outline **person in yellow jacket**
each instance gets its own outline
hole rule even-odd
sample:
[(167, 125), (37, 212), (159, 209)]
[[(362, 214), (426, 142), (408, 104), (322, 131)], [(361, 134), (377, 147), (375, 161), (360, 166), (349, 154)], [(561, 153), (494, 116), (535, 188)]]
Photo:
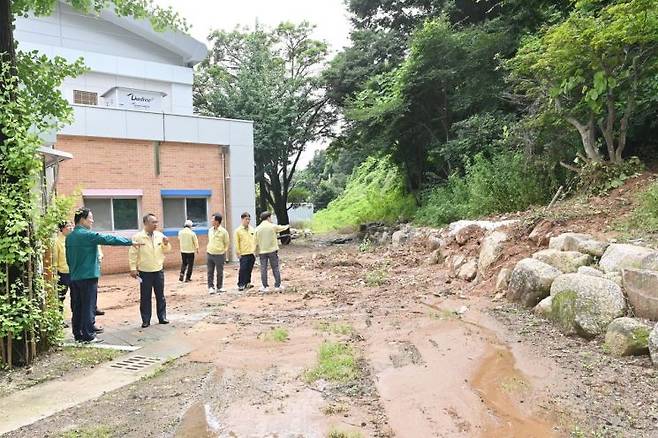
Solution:
[(196, 234), (192, 229), (194, 223), (190, 220), (186, 220), (184, 224), (184, 228), (178, 232), (178, 236), (182, 262), (179, 279), (180, 282), (190, 282), (194, 265), (195, 253), (198, 253), (199, 244), (198, 243), (198, 239)]
[[(229, 247), (229, 235), (227, 231), (221, 224), (223, 217), (219, 212), (212, 215), (212, 225), (208, 231), (207, 258), (207, 282), (209, 294), (214, 294), (217, 292), (227, 292), (223, 285), (223, 270), (226, 259), (226, 253)], [(214, 284), (215, 269), (217, 282)]]
[(70, 284), (70, 272), (66, 257), (66, 245), (65, 247), (66, 236), (73, 230), (73, 226), (70, 222), (66, 221), (60, 223), (58, 226), (59, 231), (53, 246), (53, 269), (57, 272), (58, 280), (58, 295), (60, 302), (60, 308), (63, 312), (63, 306)]
[(255, 230), (249, 225), (251, 218), (248, 212), (241, 213), (241, 225), (235, 231), (235, 240), (236, 252), (240, 263), (238, 279), (238, 288), (240, 292), (252, 287), (251, 283), (251, 277), (255, 261), (256, 242), (255, 239)]
[(166, 302), (164, 294), (164, 266), (165, 254), (171, 252), (172, 248), (168, 238), (157, 230), (158, 222), (157, 217), (150, 213), (143, 217), (143, 230), (133, 236), (132, 241), (142, 246), (129, 248), (129, 263), (132, 277), (140, 280), (140, 312), (142, 320), (142, 328), (149, 327), (152, 312), (151, 293), (155, 292), (156, 302), (156, 312), (160, 324), (168, 324), (169, 322), (166, 318)]
[(281, 278), (279, 266), (278, 249), (279, 249), (278, 240), (278, 233), (289, 228), (291, 225), (277, 225), (272, 223), (271, 213), (267, 211), (260, 214), (261, 222), (255, 230), (255, 239), (260, 262), (260, 269), (262, 286), (259, 291), (265, 293), (269, 292), (267, 264), (271, 265), (275, 281), (275, 291), (281, 292), (284, 288), (281, 283)]

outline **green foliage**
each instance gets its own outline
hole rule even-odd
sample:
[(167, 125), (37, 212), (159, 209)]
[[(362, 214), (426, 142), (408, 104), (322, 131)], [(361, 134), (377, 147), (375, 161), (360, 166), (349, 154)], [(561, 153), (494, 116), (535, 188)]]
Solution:
[(387, 279), (386, 271), (382, 269), (377, 269), (370, 271), (366, 272), (365, 277), (365, 282), (367, 286), (372, 287), (378, 287), (386, 283)]
[(654, 0), (621, 0), (609, 2), (594, 0), (582, 0), (575, 3), (576, 7), (566, 20), (550, 27), (540, 34), (527, 37), (515, 57), (506, 63), (518, 90), (537, 102), (542, 111), (557, 113), (579, 131), (587, 158), (594, 161), (602, 160), (597, 141), (600, 131), (606, 146), (608, 161), (620, 163), (627, 139), (627, 133), (635, 115), (650, 103), (652, 94), (644, 90), (653, 90), (658, 72), (658, 57), (656, 53), (658, 42), (658, 3)]
[(647, 232), (654, 233), (658, 232), (658, 182), (654, 182), (644, 192), (639, 195), (639, 203), (626, 223), (621, 224), (623, 228), (637, 232)]
[(439, 226), (460, 219), (484, 215), (522, 210), (531, 205), (547, 201), (553, 193), (554, 185), (547, 176), (547, 172), (528, 162), (521, 153), (505, 152), (488, 159), (480, 154), (476, 155), (471, 163), (467, 165), (465, 177), (452, 175), (447, 182), (428, 191), (423, 198), (422, 207), (417, 211), (415, 221), (421, 224)]
[(330, 203), (327, 209), (314, 215), (312, 227), (319, 232), (343, 229), (367, 222), (375, 221), (394, 222), (398, 220), (411, 218), (415, 209), (415, 199), (405, 191), (402, 175), (392, 163), (389, 157), (380, 158), (370, 157), (360, 166), (356, 170), (350, 179), (345, 190), (341, 196)]
[(108, 426), (100, 425), (102, 426), (93, 426), (80, 428), (76, 428), (73, 430), (62, 433), (57, 436), (59, 438), (110, 438), (114, 435), (112, 429)]
[(355, 331), (351, 324), (343, 323), (333, 323), (324, 321), (316, 324), (315, 329), (320, 331), (337, 335), (351, 336)]
[(268, 341), (279, 342), (284, 342), (288, 340), (289, 336), (288, 332), (285, 328), (281, 327), (275, 327), (277, 328), (272, 328), (269, 332), (264, 335), (264, 339)]
[(334, 429), (331, 430), (327, 436), (327, 438), (362, 438), (363, 436), (360, 432), (356, 431), (350, 431), (348, 432), (334, 428)]
[(637, 157), (633, 157), (621, 163), (593, 162), (585, 162), (579, 171), (577, 182), (577, 190), (584, 193), (598, 195), (603, 195), (616, 188), (620, 187), (630, 178), (638, 175), (644, 170), (644, 166)]
[(318, 355), (318, 361), (315, 367), (305, 372), (304, 378), (307, 382), (311, 383), (321, 379), (338, 382), (347, 382), (352, 381), (358, 378), (360, 373), (354, 349), (347, 343), (325, 341), (320, 347)]

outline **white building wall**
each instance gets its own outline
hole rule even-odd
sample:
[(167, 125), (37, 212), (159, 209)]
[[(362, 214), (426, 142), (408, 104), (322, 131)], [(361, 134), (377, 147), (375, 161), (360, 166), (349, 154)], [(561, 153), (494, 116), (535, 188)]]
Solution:
[(44, 17), (18, 17), (16, 21), (15, 40), (22, 42), (30, 42), (59, 47), (136, 59), (182, 66), (184, 65), (182, 57), (123, 29), (96, 16), (82, 14), (66, 4), (57, 2), (54, 13), (50, 16)]
[(178, 114), (193, 114), (192, 95), (193, 69), (186, 66), (181, 56), (166, 49), (120, 27), (95, 16), (80, 14), (69, 6), (58, 2), (54, 14), (47, 17), (18, 17), (16, 21), (15, 37), (19, 44), (19, 50), (36, 50), (50, 57), (61, 56), (72, 62), (82, 57), (90, 71), (76, 78), (67, 79), (63, 84), (62, 91), (66, 99), (73, 103), (73, 89), (98, 93), (100, 106), (104, 106), (105, 102), (101, 95), (115, 86), (162, 92), (166, 93), (162, 107), (163, 112)]

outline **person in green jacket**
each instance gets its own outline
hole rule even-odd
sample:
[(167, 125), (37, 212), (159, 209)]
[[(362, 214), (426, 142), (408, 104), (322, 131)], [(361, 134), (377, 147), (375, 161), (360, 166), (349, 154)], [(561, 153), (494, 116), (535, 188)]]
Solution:
[(96, 338), (94, 327), (94, 318), (98, 279), (100, 275), (100, 268), (98, 250), (98, 245), (125, 246), (135, 245), (131, 240), (123, 237), (102, 234), (91, 231), (94, 222), (92, 212), (87, 208), (80, 208), (75, 213), (74, 219), (75, 227), (72, 232), (67, 235), (65, 244), (66, 252), (66, 259), (69, 267), (72, 314), (72, 329), (75, 340), (81, 342), (100, 342)]

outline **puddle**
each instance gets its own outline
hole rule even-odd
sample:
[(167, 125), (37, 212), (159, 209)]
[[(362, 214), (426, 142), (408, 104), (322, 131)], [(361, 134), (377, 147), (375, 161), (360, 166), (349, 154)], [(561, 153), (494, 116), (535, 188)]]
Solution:
[(480, 395), (485, 404), (497, 419), (488, 421), (482, 434), (483, 437), (498, 437), (539, 438), (556, 436), (551, 425), (547, 422), (538, 418), (523, 413), (512, 398), (512, 394), (521, 394), (529, 389), (527, 378), (516, 368), (514, 356), (508, 347), (500, 346), (491, 346), (489, 351), (483, 359), (472, 380), (472, 386)]
[(198, 402), (191, 406), (182, 418), (181, 423), (175, 435), (176, 438), (215, 438), (219, 436), (219, 431), (220, 425), (218, 419), (215, 418), (208, 405)]

